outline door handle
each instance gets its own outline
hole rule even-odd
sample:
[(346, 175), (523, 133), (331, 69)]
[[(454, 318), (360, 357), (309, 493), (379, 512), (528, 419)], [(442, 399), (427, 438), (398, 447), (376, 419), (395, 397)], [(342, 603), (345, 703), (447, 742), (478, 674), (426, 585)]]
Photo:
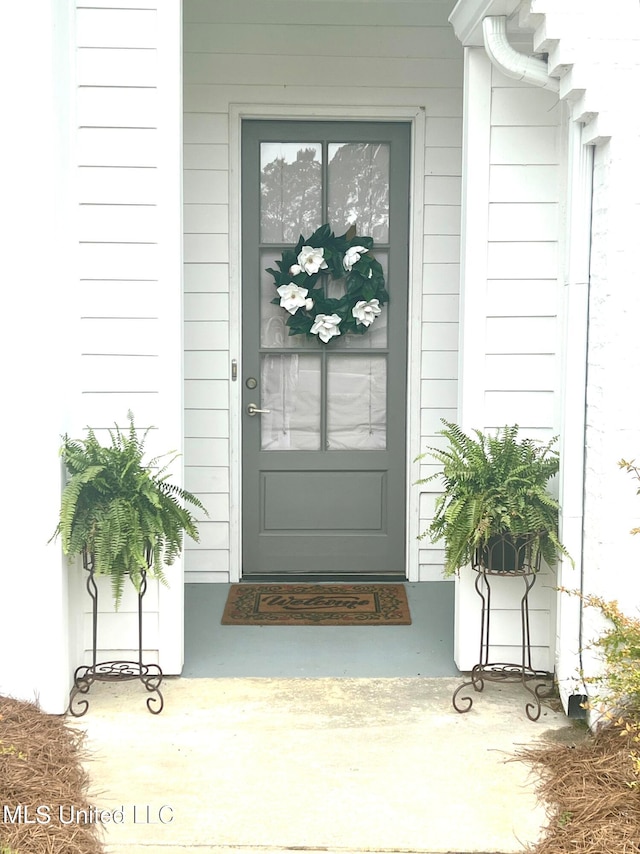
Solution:
[(247, 408), (247, 413), (252, 417), (258, 414), (266, 414), (271, 412), (267, 409), (259, 409), (254, 403), (250, 403)]

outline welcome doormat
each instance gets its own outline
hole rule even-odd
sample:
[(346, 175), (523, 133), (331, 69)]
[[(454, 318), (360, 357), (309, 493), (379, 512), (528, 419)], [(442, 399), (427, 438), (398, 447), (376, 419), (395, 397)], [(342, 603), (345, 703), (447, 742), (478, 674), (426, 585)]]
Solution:
[(411, 620), (405, 588), (402, 584), (380, 584), (236, 584), (231, 586), (221, 622), (225, 625), (311, 625), (334, 626), (369, 625), (411, 625)]

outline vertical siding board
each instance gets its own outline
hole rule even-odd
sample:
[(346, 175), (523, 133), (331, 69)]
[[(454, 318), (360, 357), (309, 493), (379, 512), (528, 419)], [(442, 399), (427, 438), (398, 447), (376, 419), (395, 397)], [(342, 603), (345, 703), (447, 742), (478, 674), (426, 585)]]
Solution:
[(432, 147), (427, 149), (425, 174), (429, 175), (448, 176), (460, 177), (462, 165), (462, 149), (459, 147)]
[[(452, 28), (435, 26), (431, 27), (410, 28), (390, 25), (383, 27), (369, 26), (368, 15), (366, 20), (333, 28), (330, 39), (323, 42), (323, 57), (355, 56), (364, 58), (393, 57), (399, 54), (409, 57), (420, 58), (424, 57), (456, 59), (459, 55), (460, 48)], [(184, 39), (193, 53), (222, 54), (235, 53), (246, 56), (265, 54), (279, 56), (284, 54), (302, 57), (307, 55), (309, 27), (298, 19), (284, 27), (274, 23), (258, 24), (251, 21), (232, 23), (184, 23)]]
[[(209, 0), (184, 0), (184, 24), (195, 23), (229, 23), (245, 25), (249, 23), (269, 25), (290, 25), (301, 17), (301, 5), (304, 10), (304, 21), (307, 27), (313, 26), (315, 32), (327, 22), (326, 3), (322, 2), (300, 4), (300, 0), (243, 0), (242, 4), (234, 0), (216, 0), (215, 5)], [(367, 9), (367, 23), (372, 26), (388, 27), (402, 22), (403, 27), (409, 28), (436, 27), (447, 27), (451, 4), (446, 2), (424, 3), (411, 0), (396, 0), (390, 6), (383, 3), (369, 3)], [(332, 11), (331, 24), (336, 25), (358, 25), (363, 21), (360, 3), (336, 3)]]
[(109, 393), (130, 392), (157, 390), (159, 386), (159, 368), (157, 356), (141, 355), (137, 356), (113, 355), (92, 355), (84, 354), (81, 359), (80, 370), (80, 377), (83, 388), (88, 391)]
[(559, 121), (560, 111), (560, 103), (556, 93), (527, 85), (515, 88), (504, 88), (494, 85), (492, 95), (491, 123), (493, 127), (502, 126), (549, 126), (556, 127)]
[(81, 395), (81, 408), (85, 422), (93, 425), (97, 428), (112, 428), (115, 420), (122, 425), (126, 424), (126, 415), (129, 410), (133, 411), (137, 424), (160, 424), (162, 419), (162, 401), (158, 391), (130, 392), (111, 392), (106, 394), (102, 391), (95, 392), (84, 390)]
[(158, 97), (156, 88), (110, 87), (83, 86), (78, 89), (77, 98), (77, 119), (79, 127), (126, 128), (153, 128), (157, 126)]
[(493, 126), (491, 132), (491, 142), (490, 155), (492, 164), (556, 164), (558, 160), (558, 139), (559, 129), (555, 124), (550, 126)]
[[(205, 84), (212, 80), (231, 86), (237, 84), (259, 86), (266, 80), (273, 84), (286, 86), (289, 80), (296, 80), (300, 84), (310, 86), (318, 82), (318, 69), (322, 66), (322, 78), (326, 86), (339, 87), (345, 79), (364, 88), (383, 86), (403, 87), (407, 80), (428, 80), (437, 86), (461, 84), (461, 67), (458, 59), (385, 57), (367, 61), (359, 57), (343, 56), (326, 58), (311, 50), (302, 61), (297, 56), (286, 56), (254, 55), (252, 63), (246, 56), (229, 54), (217, 55), (202, 53), (185, 53), (184, 64), (186, 77), (192, 84)], [(314, 40), (315, 52), (322, 42)]]
[(81, 281), (79, 296), (80, 315), (83, 319), (109, 317), (115, 317), (149, 319), (158, 285), (155, 281), (140, 281), (124, 280), (120, 281), (95, 279)]
[(155, 87), (157, 82), (157, 58), (156, 51), (152, 49), (122, 49), (114, 48), (100, 49), (79, 47), (77, 51), (77, 82), (81, 86)]
[(158, 320), (154, 318), (136, 319), (117, 317), (102, 317), (98, 318), (82, 318), (80, 325), (80, 346), (82, 355), (128, 355), (153, 356), (158, 354)]
[(79, 167), (78, 172), (78, 196), (80, 204), (155, 204), (158, 199), (158, 176), (156, 167), (109, 167), (100, 165), (91, 167)]
[(460, 148), (462, 144), (462, 118), (450, 118), (434, 117), (427, 119), (426, 132), (426, 145), (427, 149), (432, 148), (447, 147)]
[(440, 264), (436, 263), (424, 263), (423, 268), (422, 293), (427, 294), (445, 294), (449, 293), (458, 295), (459, 289), (460, 267), (459, 263)]
[(186, 293), (193, 292), (229, 292), (229, 265), (224, 263), (200, 264), (192, 263), (194, 264), (185, 264), (184, 277), (184, 287)]
[(81, 279), (116, 279), (153, 280), (157, 279), (159, 271), (159, 262), (158, 245), (150, 243), (134, 243), (84, 242), (79, 245), (78, 252), (78, 267)]
[[(337, 100), (334, 88), (326, 87), (298, 85), (295, 81), (282, 85), (273, 85), (265, 80), (257, 91), (255, 86), (235, 84), (231, 93), (228, 86), (219, 84), (214, 80), (204, 83), (184, 83), (184, 113), (219, 113), (227, 110), (231, 94), (236, 103), (255, 103), (258, 91), (262, 102), (297, 105), (303, 104), (326, 105), (335, 105)], [(462, 111), (462, 88), (455, 84), (441, 86), (428, 79), (413, 79), (403, 92), (413, 103), (423, 105), (427, 117), (444, 117), (459, 118)], [(396, 103), (398, 96), (398, 88), (384, 85), (374, 88), (364, 88), (353, 85), (346, 79), (340, 87), (340, 100), (342, 104), (367, 106)]]
[(198, 233), (184, 233), (184, 263), (227, 263), (229, 258), (228, 234)]
[(549, 241), (556, 242), (559, 224), (558, 205), (554, 204), (502, 203), (504, 204), (489, 204), (489, 240), (494, 241), (527, 241), (534, 242)]
[(183, 212), (184, 220), (184, 234), (203, 233), (228, 235), (229, 225), (228, 205), (218, 204), (205, 205), (191, 204), (185, 204)]
[(183, 138), (185, 144), (195, 144), (228, 145), (229, 122), (227, 113), (184, 113)]
[(158, 166), (158, 140), (156, 128), (82, 128), (78, 131), (77, 142), (77, 157), (79, 166), (93, 166), (140, 167), (149, 168)]
[(422, 325), (422, 337), (421, 344), (423, 352), (433, 350), (442, 352), (453, 351), (458, 351), (459, 345), (459, 324), (456, 319), (456, 322), (445, 322), (441, 321), (431, 322), (424, 322)]
[(442, 176), (435, 176), (427, 175), (425, 178), (425, 202), (429, 204), (460, 205), (461, 201), (461, 181), (460, 177)]
[(229, 438), (229, 422), (228, 413), (223, 410), (191, 409), (185, 409), (185, 437), (190, 438), (202, 437), (225, 438)]
[(549, 280), (533, 280), (529, 279), (507, 280), (487, 280), (486, 311), (488, 317), (508, 316), (513, 317), (554, 317), (557, 312), (557, 292), (558, 288), (557, 279), (553, 278)]
[(183, 189), (185, 204), (228, 204), (228, 172), (224, 170), (185, 170)]
[(430, 204), (425, 206), (425, 234), (436, 235), (454, 235), (459, 236), (460, 230), (460, 208), (452, 205), (438, 205)]
[[(106, 9), (129, 10), (127, 9), (137, 10), (144, 9), (153, 10), (157, 9), (158, 0), (99, 0), (99, 8)], [(88, 9), (94, 9), (96, 6), (95, 0), (92, 2), (83, 2), (80, 0), (76, 5), (77, 10)]]
[(516, 279), (523, 275), (527, 278), (551, 279), (558, 274), (558, 261), (557, 254), (558, 250), (557, 241), (504, 241), (493, 240), (489, 243), (488, 252), (488, 278), (493, 279)]
[(155, 242), (158, 231), (158, 222), (157, 207), (153, 205), (84, 205), (80, 206), (78, 227), (79, 239), (83, 242), (97, 241), (102, 242), (135, 242), (146, 243)]
[[(157, 27), (157, 14), (155, 9), (129, 9), (124, 17), (121, 9), (87, 8), (78, 7), (76, 15), (77, 43), (78, 48), (155, 48), (158, 36)], [(126, 20), (126, 26), (122, 26)]]
[(494, 202), (505, 202), (554, 203), (558, 201), (559, 181), (558, 165), (532, 165), (525, 163), (507, 165), (495, 164), (491, 166), (489, 201)]
[(187, 293), (185, 296), (185, 302), (184, 317), (186, 321), (225, 320), (229, 319), (228, 294), (208, 293)]

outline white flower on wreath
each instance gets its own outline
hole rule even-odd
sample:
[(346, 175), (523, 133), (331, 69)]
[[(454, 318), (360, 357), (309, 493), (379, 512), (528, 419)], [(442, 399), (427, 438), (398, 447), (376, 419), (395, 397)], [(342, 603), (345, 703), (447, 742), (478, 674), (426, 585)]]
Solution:
[(324, 247), (316, 248), (309, 246), (303, 246), (298, 256), (298, 264), (309, 276), (317, 273), (322, 269), (327, 269), (328, 265), (324, 259)]
[(360, 259), (362, 254), (367, 253), (368, 249), (362, 246), (353, 246), (348, 248), (343, 259), (343, 266), (346, 271), (350, 272), (352, 268)]
[(371, 325), (375, 319), (381, 312), (381, 308), (378, 299), (374, 299), (367, 301), (361, 300), (356, 303), (352, 310), (352, 314), (356, 321), (357, 325), (363, 325), (367, 327)]
[(280, 286), (276, 289), (280, 297), (280, 305), (293, 315), (297, 312), (298, 308), (304, 307), (308, 307), (308, 303), (313, 301), (307, 299), (308, 289), (300, 287), (292, 283)]
[(338, 328), (342, 318), (339, 315), (334, 313), (330, 315), (320, 314), (316, 316), (315, 321), (310, 330), (311, 334), (317, 334), (322, 341), (326, 344), (332, 337), (342, 334)]
[(301, 273), (302, 272), (302, 268), (299, 264), (295, 264), (290, 267), (288, 272), (292, 277), (297, 275)]

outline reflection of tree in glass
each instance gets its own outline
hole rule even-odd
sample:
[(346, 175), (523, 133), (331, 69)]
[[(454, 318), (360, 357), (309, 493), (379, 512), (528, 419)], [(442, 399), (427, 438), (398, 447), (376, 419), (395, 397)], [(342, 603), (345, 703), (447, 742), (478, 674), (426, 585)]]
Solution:
[(296, 161), (289, 162), (280, 156), (263, 166), (261, 176), (261, 240), (266, 243), (295, 243), (301, 233), (312, 233), (321, 225), (321, 163), (315, 159), (317, 153), (315, 148), (306, 148), (298, 150)]
[(329, 220), (336, 235), (344, 232), (352, 225), (357, 223), (358, 234), (370, 236), (378, 243), (388, 243), (389, 201), (389, 148), (388, 144), (354, 143), (341, 145), (330, 145), (329, 180)]

